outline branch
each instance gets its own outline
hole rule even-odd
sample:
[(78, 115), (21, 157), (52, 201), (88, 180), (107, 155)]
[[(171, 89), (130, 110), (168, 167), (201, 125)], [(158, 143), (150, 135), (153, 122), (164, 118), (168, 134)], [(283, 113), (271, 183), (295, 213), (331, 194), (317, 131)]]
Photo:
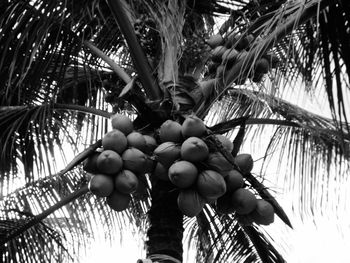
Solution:
[(87, 185), (84, 185), (79, 189), (65, 197), (57, 203), (41, 213), (35, 216), (26, 223), (20, 227), (9, 233), (8, 234), (4, 239), (0, 241), (0, 247), (7, 243), (9, 241), (13, 239), (35, 225), (39, 223), (48, 216), (53, 213), (57, 210), (61, 208), (65, 205), (71, 202), (84, 195), (89, 191)]
[(116, 21), (118, 25), (128, 44), (133, 61), (141, 82), (148, 96), (153, 100), (158, 100), (162, 97), (161, 95), (161, 91), (156, 81), (151, 72), (150, 66), (144, 53), (141, 48), (136, 36), (133, 28), (127, 16), (125, 9), (119, 0), (106, 0)]
[(73, 110), (91, 114), (101, 116), (109, 119), (112, 114), (106, 111), (101, 110), (94, 108), (84, 106), (80, 105), (72, 104), (62, 104), (57, 103), (53, 104), (53, 106), (54, 109)]
[(91, 50), (91, 52), (100, 58), (109, 65), (112, 69), (125, 83), (129, 83), (131, 80), (130, 76), (117, 64), (108, 56), (102, 51), (89, 41), (84, 41), (83, 44)]

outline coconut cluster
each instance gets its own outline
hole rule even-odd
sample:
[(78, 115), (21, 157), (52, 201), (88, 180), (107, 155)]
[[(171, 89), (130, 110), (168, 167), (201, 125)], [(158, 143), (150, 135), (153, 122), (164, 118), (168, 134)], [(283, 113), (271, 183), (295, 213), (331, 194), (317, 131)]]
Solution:
[(222, 213), (234, 213), (253, 219), (250, 221), (262, 224), (269, 224), (273, 222), (274, 212), (273, 208), (269, 203), (262, 199), (257, 199), (253, 192), (245, 188), (244, 175), (250, 173), (253, 167), (253, 160), (250, 154), (239, 154), (234, 159), (235, 165), (231, 164), (217, 148), (210, 147), (207, 141), (208, 136), (215, 136), (215, 138), (227, 152), (232, 152), (233, 148), (233, 143), (226, 137), (220, 134), (214, 135), (208, 135), (207, 130), (202, 120), (193, 115), (186, 118), (182, 124), (172, 120), (168, 120), (163, 123), (159, 130), (160, 145), (154, 150), (154, 156), (157, 162), (153, 175), (159, 179), (169, 181), (179, 189), (179, 193), (177, 202), (179, 208), (184, 215), (191, 217), (195, 216), (200, 213), (206, 203), (210, 203), (216, 205), (218, 211)]
[[(224, 37), (220, 34), (213, 35), (206, 41), (211, 49), (210, 54), (211, 63), (209, 65), (209, 74), (215, 74), (216, 78), (222, 78), (224, 70), (228, 70), (234, 66), (238, 61), (244, 59), (247, 55), (249, 50), (257, 39), (251, 34), (245, 35), (241, 35), (234, 32), (231, 32)], [(260, 58), (255, 61), (252, 73), (248, 76), (242, 73), (239, 79), (235, 80), (237, 85), (244, 84), (248, 77), (254, 82), (260, 82), (265, 74), (272, 68), (276, 67), (279, 61), (277, 56), (273, 53), (270, 52), (265, 54)]]
[(95, 152), (84, 161), (83, 169), (91, 175), (88, 186), (91, 193), (99, 197), (105, 198), (107, 203), (110, 208), (116, 211), (121, 211), (126, 209), (129, 205), (133, 194), (144, 190), (146, 180), (145, 173), (153, 167), (149, 155), (157, 145), (154, 137), (148, 135), (144, 135), (134, 130), (132, 121), (126, 116), (120, 114), (116, 114), (111, 117), (112, 127), (113, 129), (105, 134), (102, 139), (102, 148)]

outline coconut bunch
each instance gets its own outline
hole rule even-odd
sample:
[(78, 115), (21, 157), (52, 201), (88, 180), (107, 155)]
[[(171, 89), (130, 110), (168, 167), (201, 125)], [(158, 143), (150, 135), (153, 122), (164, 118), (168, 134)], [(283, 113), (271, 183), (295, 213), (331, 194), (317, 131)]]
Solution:
[[(218, 147), (213, 147), (207, 138), (214, 135), (216, 140), (227, 152), (231, 153), (233, 149), (233, 143), (226, 137), (219, 134), (213, 135), (209, 135), (205, 125), (202, 120), (192, 114), (181, 123), (171, 120), (166, 121), (159, 127), (159, 136), (160, 144), (154, 151), (154, 157), (157, 162), (153, 175), (159, 179), (169, 181), (179, 190), (178, 201), (178, 206), (184, 215), (191, 217), (196, 216), (203, 208), (206, 203), (214, 204), (218, 207), (218, 211), (222, 213), (231, 213), (235, 212), (240, 215), (250, 215), (260, 214), (260, 203), (265, 200), (258, 201), (254, 193), (245, 188), (244, 175), (250, 173), (253, 167), (253, 161), (251, 155), (247, 154), (243, 154), (237, 155), (234, 159), (234, 164), (231, 164), (218, 149)], [(254, 222), (262, 222), (267, 224), (267, 220), (255, 220)], [(273, 219), (268, 221), (271, 224)], [(272, 218), (274, 213), (272, 209)], [(262, 205), (267, 206), (263, 202)]]
[(156, 140), (151, 136), (142, 134), (134, 130), (132, 121), (126, 116), (120, 114), (116, 114), (111, 117), (112, 128), (114, 129), (105, 134), (102, 139), (102, 148), (97, 151), (86, 159), (84, 163), (83, 169), (91, 175), (88, 186), (91, 193), (98, 197), (105, 198), (108, 206), (115, 211), (123, 211), (128, 207), (133, 194), (144, 191), (146, 187), (145, 180), (145, 173), (151, 170), (153, 162), (150, 158), (148, 154), (152, 152), (156, 146)]
[[(212, 35), (206, 42), (211, 49), (210, 54), (210, 61), (208, 69), (209, 73), (219, 79), (223, 77), (224, 70), (228, 70), (234, 66), (237, 62), (247, 56), (247, 51), (252, 47), (252, 43), (257, 41), (255, 37), (252, 34), (242, 35), (232, 32), (224, 37), (220, 34)], [(254, 82), (260, 82), (265, 74), (272, 68), (277, 67), (278, 61), (278, 57), (274, 53), (270, 52), (270, 53), (265, 54), (260, 58), (256, 60), (253, 66), (254, 69), (249, 76), (244, 76), (236, 80), (236, 84), (244, 84), (248, 77)]]

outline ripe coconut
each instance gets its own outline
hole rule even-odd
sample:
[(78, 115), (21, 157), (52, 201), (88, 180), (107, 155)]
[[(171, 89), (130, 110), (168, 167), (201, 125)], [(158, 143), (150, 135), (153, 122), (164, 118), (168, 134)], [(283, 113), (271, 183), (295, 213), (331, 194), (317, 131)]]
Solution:
[(224, 40), (222, 36), (220, 35), (222, 34), (215, 34), (211, 36), (210, 35), (209, 39), (206, 40), (206, 43), (212, 48), (214, 48), (218, 46), (223, 44)]
[(263, 199), (257, 199), (257, 204), (254, 210), (249, 214), (250, 216), (253, 220), (255, 222), (258, 224), (264, 225), (268, 225), (274, 222), (274, 209), (272, 205), (267, 201)]
[(123, 165), (123, 162), (119, 154), (111, 150), (103, 150), (105, 151), (101, 152), (97, 159), (97, 167), (100, 172), (106, 174), (110, 175), (117, 174), (121, 169)]
[(255, 195), (250, 191), (244, 188), (240, 188), (238, 189), (232, 193), (231, 198), (231, 202), (233, 207), (238, 214), (246, 215), (247, 214), (251, 213), (256, 207), (257, 203), (257, 199)]
[(168, 168), (167, 168), (162, 164), (159, 162), (157, 162), (157, 163), (154, 170), (152, 175), (153, 175), (159, 179), (164, 181), (168, 181), (170, 180), (168, 174)]
[(123, 167), (124, 169), (129, 170), (137, 174), (140, 173), (144, 173), (146, 168), (147, 157), (146, 156), (143, 152), (138, 149), (131, 147), (124, 151), (123, 155), (122, 153)]
[(225, 194), (217, 199), (216, 206), (217, 210), (219, 213), (228, 214), (235, 212), (235, 211), (232, 205), (231, 200), (231, 194), (229, 193), (225, 193)]
[(212, 152), (214, 153), (210, 153), (206, 161), (205, 162), (210, 168), (210, 169), (214, 170), (218, 172), (224, 177), (233, 169), (233, 165), (219, 152)]
[(109, 207), (114, 210), (120, 212), (118, 211), (122, 211), (128, 208), (129, 205), (131, 200), (131, 195), (122, 193), (116, 190), (115, 190), (106, 198), (106, 202)]
[(233, 143), (230, 139), (225, 136), (220, 134), (216, 134), (215, 136), (221, 143), (224, 149), (228, 151), (230, 153), (231, 153), (234, 147)]
[(102, 139), (102, 145), (105, 151), (106, 150), (112, 150), (120, 154), (127, 148), (127, 138), (121, 131), (114, 129), (105, 134)]
[(100, 152), (94, 152), (84, 160), (83, 165), (83, 170), (89, 173), (91, 173), (95, 174), (99, 173), (97, 166), (97, 159), (100, 154)]
[(225, 194), (226, 190), (226, 184), (224, 179), (221, 174), (213, 170), (205, 170), (200, 173), (199, 173), (196, 184), (196, 188), (197, 190), (204, 199), (216, 199)]
[(153, 136), (147, 135), (143, 135), (146, 142), (146, 148), (145, 153), (150, 154), (153, 152), (153, 151), (158, 145), (155, 138)]
[(182, 160), (177, 162), (176, 162), (171, 165), (168, 171), (168, 175), (171, 182), (175, 185), (180, 188), (185, 188), (189, 187), (196, 181), (198, 174), (198, 170), (195, 165), (190, 162)]
[(192, 137), (201, 137), (206, 131), (206, 127), (203, 121), (198, 117), (194, 115), (189, 115), (184, 121), (182, 125), (182, 129), (181, 130), (182, 134), (185, 138)]
[(90, 192), (99, 197), (105, 197), (109, 196), (112, 192), (114, 188), (113, 178), (107, 175), (103, 174), (95, 174), (90, 180), (88, 184), (88, 188), (90, 191)]
[(209, 154), (209, 150), (208, 147), (204, 141), (197, 137), (189, 137), (189, 138), (185, 140), (181, 146), (181, 158), (188, 161), (193, 162), (198, 162), (203, 161), (207, 158)]
[(243, 175), (238, 171), (234, 169), (230, 171), (225, 178), (226, 185), (227, 187), (227, 191), (231, 191), (232, 192), (244, 186), (244, 182)]
[(113, 129), (117, 129), (124, 133), (126, 135), (127, 135), (133, 131), (134, 129), (132, 121), (126, 116), (121, 114), (118, 114), (118, 113), (111, 116), (111, 121)]
[(178, 207), (181, 212), (185, 215), (189, 217), (193, 217), (199, 214), (202, 210), (205, 204), (204, 200), (203, 199), (196, 190), (192, 189), (182, 189), (179, 194), (177, 200)]
[(159, 137), (161, 142), (172, 142), (179, 143), (183, 140), (181, 132), (181, 124), (178, 123), (178, 122), (171, 120), (167, 120), (160, 126), (159, 133)]
[(118, 173), (114, 180), (115, 189), (122, 193), (129, 194), (135, 192), (138, 186), (139, 181), (137, 177), (134, 173), (129, 170), (125, 170), (125, 169)]
[(234, 158), (234, 162), (237, 166), (242, 174), (245, 175), (250, 173), (253, 167), (254, 163), (254, 162), (251, 155), (249, 154), (239, 154)]
[(146, 151), (147, 146), (146, 141), (144, 137), (141, 133), (134, 131), (127, 135), (126, 139), (129, 147), (133, 147), (142, 151)]
[(165, 142), (161, 144), (154, 150), (154, 154), (157, 160), (161, 163), (167, 168), (171, 166), (176, 160), (180, 158), (181, 155), (180, 152), (181, 147), (173, 142)]

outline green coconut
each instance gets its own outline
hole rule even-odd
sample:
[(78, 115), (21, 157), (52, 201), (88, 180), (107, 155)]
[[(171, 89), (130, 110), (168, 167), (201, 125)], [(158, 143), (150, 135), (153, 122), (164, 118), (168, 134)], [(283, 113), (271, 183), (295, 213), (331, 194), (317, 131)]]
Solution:
[(114, 188), (114, 184), (113, 179), (112, 177), (104, 174), (97, 174), (93, 176), (92, 177), (88, 183), (88, 187), (89, 191), (98, 197), (105, 197), (109, 196), (112, 192)]
[(114, 179), (114, 181), (115, 189), (116, 189), (120, 192), (126, 194), (130, 194), (136, 191), (139, 181), (137, 177), (134, 173), (129, 170), (127, 170), (123, 169), (125, 170), (120, 171)]
[(255, 223), (262, 225), (268, 225), (274, 222), (274, 209), (272, 205), (267, 201), (263, 199), (257, 199), (257, 203), (256, 207), (250, 214), (250, 216)]
[(198, 162), (203, 161), (207, 158), (209, 154), (209, 150), (208, 147), (205, 142), (201, 139), (197, 137), (189, 137), (189, 138), (185, 140), (181, 146), (181, 158), (188, 161), (193, 162)]
[(181, 124), (178, 123), (178, 122), (171, 120), (167, 120), (160, 126), (159, 131), (159, 137), (162, 143), (163, 142), (172, 142), (179, 143), (183, 141), (181, 130)]
[(140, 133), (135, 131), (134, 131), (130, 133), (126, 136), (128, 147), (133, 147), (142, 151), (143, 152), (147, 150), (147, 146), (145, 137)]
[(199, 173), (196, 184), (196, 188), (197, 190), (203, 198), (209, 200), (216, 199), (225, 194), (226, 190), (226, 184), (224, 179), (221, 174), (213, 170), (205, 170), (200, 173)]
[(205, 203), (203, 199), (196, 190), (192, 189), (182, 189), (179, 193), (177, 200), (178, 207), (181, 212), (185, 215), (189, 217), (193, 217), (199, 214), (202, 210), (205, 204)]
[(124, 210), (127, 209), (130, 203), (131, 199), (131, 195), (122, 193), (116, 190), (115, 190), (106, 198), (106, 202), (109, 207), (113, 210), (119, 212)]
[(227, 191), (233, 192), (234, 191), (244, 186), (244, 182), (243, 175), (238, 171), (234, 169), (230, 171), (225, 178), (226, 185), (227, 187)]
[(231, 202), (233, 207), (237, 213), (242, 215), (246, 215), (252, 212), (256, 207), (257, 203), (257, 199), (255, 195), (250, 191), (244, 188), (240, 188), (238, 189), (232, 193), (231, 198)]
[(204, 135), (206, 131), (206, 127), (203, 121), (198, 117), (194, 115), (191, 115), (187, 117), (186, 118), (182, 124), (182, 128), (181, 131), (184, 138), (193, 137), (200, 137)]
[(198, 174), (198, 170), (195, 165), (190, 162), (183, 160), (176, 162), (171, 165), (168, 171), (168, 175), (171, 182), (175, 185), (180, 188), (187, 188), (194, 184), (197, 178)]
[(130, 118), (124, 115), (120, 114), (117, 113), (117, 114), (112, 115), (110, 119), (111, 119), (111, 123), (114, 130), (115, 129), (120, 130), (122, 132), (126, 135), (127, 135), (133, 131), (134, 129), (133, 123)]
[(100, 154), (100, 152), (94, 152), (84, 160), (83, 165), (83, 170), (84, 170), (89, 173), (95, 174), (99, 173), (99, 171), (97, 167), (97, 159)]
[(209, 155), (205, 163), (209, 168), (218, 172), (224, 177), (226, 177), (229, 172), (233, 169), (233, 165), (224, 157), (222, 153), (218, 152), (212, 152), (214, 153), (209, 153)]
[(147, 157), (146, 156), (141, 150), (134, 148), (127, 148), (129, 149), (125, 150), (123, 154), (122, 153), (123, 167), (124, 169), (129, 170), (135, 173), (136, 174), (140, 174), (145, 172), (146, 168)]
[(127, 139), (125, 135), (121, 131), (114, 129), (105, 134), (102, 139), (102, 145), (104, 150), (112, 150), (120, 154), (127, 148)]
[(180, 146), (173, 142), (165, 142), (161, 144), (154, 150), (154, 154), (157, 160), (161, 163), (167, 168), (171, 166), (176, 160), (180, 158), (181, 154), (181, 150)]
[(234, 162), (239, 169), (242, 174), (245, 175), (249, 174), (252, 170), (253, 168), (254, 162), (251, 155), (243, 153), (244, 154), (239, 154), (234, 158)]
[(100, 172), (106, 174), (110, 175), (114, 175), (118, 173), (122, 168), (123, 164), (123, 162), (119, 154), (114, 151), (110, 150), (103, 150), (105, 151), (101, 152), (97, 159), (97, 167)]

